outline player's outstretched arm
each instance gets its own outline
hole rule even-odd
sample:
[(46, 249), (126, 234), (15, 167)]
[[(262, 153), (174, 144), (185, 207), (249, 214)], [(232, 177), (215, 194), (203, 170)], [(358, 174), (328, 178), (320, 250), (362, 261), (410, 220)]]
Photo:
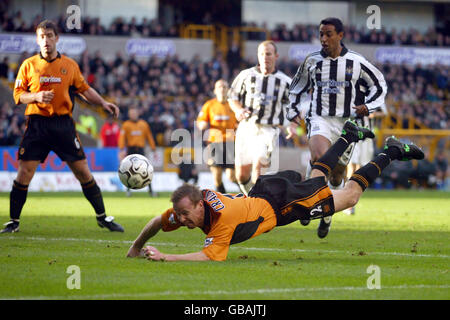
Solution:
[(116, 118), (118, 117), (119, 113), (119, 109), (115, 104), (108, 102), (101, 97), (94, 88), (90, 88), (80, 94), (89, 102), (93, 104), (100, 105), (108, 112), (114, 116)]
[(160, 230), (162, 226), (161, 221), (161, 214), (152, 219), (148, 222), (130, 248), (127, 254), (127, 257), (137, 257), (144, 256), (142, 249), (145, 243), (151, 238), (156, 235), (159, 230)]
[(162, 254), (159, 250), (152, 246), (147, 246), (143, 249), (145, 257), (149, 260), (160, 261), (210, 261), (209, 257), (202, 251), (184, 254)]

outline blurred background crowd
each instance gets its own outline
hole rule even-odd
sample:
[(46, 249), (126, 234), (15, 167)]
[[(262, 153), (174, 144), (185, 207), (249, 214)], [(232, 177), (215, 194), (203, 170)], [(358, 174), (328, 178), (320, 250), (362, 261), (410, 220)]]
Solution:
[[(143, 18), (140, 22), (134, 17), (127, 19), (119, 16), (108, 25), (103, 24), (100, 18), (87, 16), (82, 19), (82, 28), (78, 30), (67, 30), (65, 18), (62, 14), (57, 20), (59, 28), (69, 33), (75, 33), (89, 35), (107, 35), (141, 37), (180, 37), (179, 25), (174, 24), (167, 26), (157, 19), (151, 19)], [(345, 36), (344, 41), (348, 43), (402, 45), (411, 45), (436, 46), (443, 47), (450, 46), (450, 36), (436, 30), (431, 27), (425, 32), (421, 32), (413, 28), (407, 28), (399, 30), (393, 29), (370, 30), (351, 25), (345, 27)], [(307, 42), (313, 42), (318, 40), (317, 26), (312, 24), (297, 24), (290, 28), (283, 24), (279, 24), (272, 30), (264, 23), (249, 22), (244, 25), (269, 31), (271, 40), (278, 41)], [(23, 19), (20, 10), (11, 15), (6, 11), (0, 12), (0, 32), (33, 32), (38, 23), (44, 19), (38, 13), (32, 21), (28, 22)], [(206, 13), (203, 19), (195, 22), (206, 25), (211, 24), (211, 14)], [(249, 40), (264, 40), (265, 34), (249, 34)]]
[[(144, 60), (116, 53), (114, 59), (105, 59), (100, 52), (85, 51), (77, 61), (88, 83), (109, 100), (117, 104), (121, 110), (120, 122), (126, 120), (128, 107), (137, 106), (141, 111), (140, 117), (149, 123), (158, 146), (170, 146), (172, 131), (181, 128), (193, 131), (195, 120), (202, 105), (212, 97), (215, 80), (222, 78), (231, 82), (240, 70), (256, 64), (256, 51), (254, 59), (244, 60), (232, 45), (227, 54), (215, 53), (209, 61), (203, 61), (197, 56), (187, 62), (176, 55), (161, 58), (154, 56)], [(386, 63), (376, 65), (383, 73), (388, 84), (386, 103), (389, 118), (401, 128), (450, 129), (449, 86), (449, 68), (444, 65), (397, 65)], [(178, 22), (168, 26), (160, 20), (143, 18), (140, 22), (135, 18), (117, 17), (107, 26), (99, 18), (83, 16), (81, 30), (66, 30), (64, 15), (57, 20), (62, 33), (77, 33), (87, 35), (108, 35), (138, 37), (180, 37)], [(450, 47), (450, 36), (431, 28), (424, 33), (411, 28), (401, 30), (391, 29), (370, 30), (349, 25), (345, 27), (344, 43)], [(397, 167), (392, 166), (374, 186), (409, 188), (409, 178), (414, 178), (418, 186), (435, 186), (444, 179), (448, 170), (445, 144), (440, 144), (433, 160), (425, 159), (412, 168), (410, 163), (398, 163)], [(267, 33), (248, 33), (248, 40), (264, 40), (268, 33), (272, 40), (311, 43), (318, 42), (317, 25), (295, 24), (292, 29), (281, 23), (271, 30), (263, 23), (246, 23), (247, 26), (265, 29)], [(0, 105), (0, 146), (17, 146), (25, 129), (25, 120), (22, 107), (14, 107), (7, 101)], [(0, 32), (34, 32), (36, 26), (43, 18), (38, 13), (32, 21), (25, 21), (20, 10), (13, 13), (0, 4)], [(10, 83), (14, 81), (19, 65), (33, 53), (23, 53), (17, 61), (11, 61), (6, 57), (0, 61), (0, 78)], [(293, 77), (300, 62), (280, 58), (277, 65), (280, 70)], [(101, 129), (91, 120), (89, 133), (98, 138)], [(193, 23), (211, 24), (212, 15), (208, 13)], [(280, 137), (281, 146), (294, 147), (293, 141)]]

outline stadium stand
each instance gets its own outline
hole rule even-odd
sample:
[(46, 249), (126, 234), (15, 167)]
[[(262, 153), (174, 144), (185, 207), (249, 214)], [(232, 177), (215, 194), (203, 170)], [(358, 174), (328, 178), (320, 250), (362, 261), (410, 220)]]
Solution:
[[(238, 42), (234, 42), (225, 50), (219, 50), (206, 62), (195, 56), (191, 61), (184, 61), (176, 55), (164, 58), (152, 57), (145, 61), (117, 52), (114, 59), (105, 59), (100, 52), (85, 51), (78, 60), (81, 69), (89, 84), (109, 100), (115, 102), (121, 109), (121, 121), (126, 120), (127, 110), (130, 106), (138, 106), (142, 111), (141, 117), (149, 123), (158, 146), (169, 146), (174, 143), (169, 138), (174, 129), (183, 128), (192, 131), (197, 114), (204, 102), (211, 97), (214, 82), (221, 77), (231, 82), (239, 71), (254, 64), (242, 58)], [(376, 66), (382, 71), (388, 83), (388, 94), (386, 98), (388, 114), (377, 126), (385, 132), (409, 132), (416, 129), (426, 135), (450, 128), (450, 120), (448, 67), (440, 65), (425, 66), (397, 65), (386, 63)], [(185, 37), (190, 31), (179, 24), (167, 26), (157, 19), (115, 18), (109, 26), (103, 24), (98, 17), (83, 16), (81, 30), (67, 30), (62, 15), (56, 19), (62, 33), (75, 33), (83, 35), (118, 36), (137, 38), (174, 38)], [(448, 137), (435, 135), (430, 146), (428, 161), (414, 164), (412, 168), (393, 168), (383, 176), (381, 187), (409, 187), (408, 179), (413, 179), (416, 187), (440, 187), (448, 174)], [(430, 27), (426, 32), (422, 33), (412, 28), (400, 30), (367, 30), (350, 25), (345, 27), (344, 43), (449, 47), (450, 37)], [(290, 29), (283, 23), (270, 30), (264, 24), (246, 23), (241, 26), (242, 30), (257, 31), (247, 33), (241, 40), (262, 40), (268, 37), (276, 41), (308, 43), (317, 42), (317, 25), (297, 24)], [(25, 128), (23, 109), (13, 107), (13, 102), (5, 101), (0, 106), (0, 146), (17, 146)], [(5, 2), (0, 7), (0, 32), (34, 32), (36, 26), (43, 18), (38, 14), (30, 21), (23, 20), (21, 11), (11, 12)], [(12, 85), (19, 66), (30, 54), (23, 54), (15, 62), (5, 56), (0, 62), (0, 76), (2, 83)], [(298, 62), (283, 57), (278, 60), (278, 68), (292, 77), (298, 68)], [(195, 23), (199, 25), (192, 30), (210, 30), (211, 18), (207, 14)], [(281, 146), (291, 147), (295, 144), (280, 137)], [(302, 145), (306, 141), (300, 137), (295, 143)]]
[[(157, 19), (151, 19), (143, 18), (139, 23), (134, 16), (128, 20), (123, 17), (116, 17), (109, 26), (103, 25), (98, 17), (84, 16), (81, 21), (83, 27), (79, 30), (68, 30), (65, 23), (65, 17), (61, 14), (56, 20), (60, 29), (67, 33), (73, 33), (89, 35), (108, 35), (140, 37), (156, 37), (174, 38), (182, 36), (180, 32), (181, 25), (170, 25), (165, 27), (162, 22)], [(349, 43), (399, 45), (430, 46), (446, 47), (450, 46), (450, 36), (430, 28), (425, 32), (420, 32), (413, 28), (398, 30), (394, 29), (390, 30), (367, 30), (351, 25), (345, 27), (345, 35), (344, 42)], [(290, 29), (284, 24), (279, 24), (273, 30), (269, 30), (264, 23), (260, 25), (256, 23), (247, 23), (242, 26), (268, 31), (271, 39), (275, 41), (308, 42), (312, 42), (318, 39), (317, 25), (309, 24), (297, 24)], [(11, 12), (4, 8), (0, 13), (0, 32), (34, 32), (36, 25), (42, 20), (42, 16), (38, 14), (28, 25), (22, 17), (21, 11)], [(265, 33), (250, 33), (247, 40), (265, 40)], [(211, 19), (207, 16), (196, 23), (202, 25), (211, 25)]]

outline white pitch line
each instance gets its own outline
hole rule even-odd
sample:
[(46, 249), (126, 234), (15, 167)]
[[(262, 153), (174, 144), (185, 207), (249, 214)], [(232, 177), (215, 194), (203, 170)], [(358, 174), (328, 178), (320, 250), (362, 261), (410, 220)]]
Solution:
[[(230, 295), (265, 294), (291, 293), (302, 292), (338, 291), (374, 291), (378, 292), (379, 290), (370, 290), (366, 287), (353, 287), (327, 287), (305, 288), (283, 288), (261, 289), (255, 289), (231, 291), (224, 290), (210, 291), (165, 291), (159, 292), (125, 293), (100, 294), (88, 295), (47, 296), (39, 296), (17, 297), (13, 298), (9, 297), (0, 297), (0, 300), (40, 300), (83, 299), (108, 299), (131, 298), (137, 298), (157, 296), (171, 296), (173, 300), (174, 296), (198, 295), (217, 296)], [(427, 285), (422, 284), (418, 285), (383, 286), (382, 285), (380, 290), (426, 289), (446, 289), (450, 288), (450, 285)]]
[[(31, 237), (17, 238), (13, 236), (5, 236), (7, 237), (0, 236), (0, 240), (5, 239), (13, 240), (14, 239), (24, 239), (34, 241), (68, 241), (81, 242), (104, 243), (132, 244), (134, 241), (117, 240), (93, 239), (71, 238), (55, 238), (35, 237)], [(270, 248), (262, 248), (238, 246), (231, 246), (231, 249), (234, 250), (238, 249), (256, 251), (267, 251), (300, 252), (305, 252), (336, 253), (355, 254), (355, 252), (342, 250), (304, 249), (300, 249)], [(448, 259), (450, 256), (441, 254), (426, 254), (410, 253), (388, 252), (365, 252), (365, 254), (370, 255), (386, 255), (395, 256), (418, 257), (441, 258)], [(167, 246), (190, 247), (200, 247), (195, 245), (189, 245), (173, 243), (159, 242), (150, 242), (154, 245)]]

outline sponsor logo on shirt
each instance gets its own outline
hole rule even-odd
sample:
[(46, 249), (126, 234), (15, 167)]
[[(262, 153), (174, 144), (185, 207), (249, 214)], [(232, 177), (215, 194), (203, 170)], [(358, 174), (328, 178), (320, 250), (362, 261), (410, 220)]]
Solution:
[(227, 115), (215, 115), (214, 118), (215, 121), (226, 121), (230, 119), (231, 118)]
[(174, 224), (173, 225), (177, 223), (175, 219), (175, 215), (172, 213), (171, 213), (168, 220), (170, 224)]
[(62, 81), (60, 77), (46, 76), (41, 76), (40, 79), (40, 84), (44, 85), (44, 86), (55, 83), (61, 83)]

